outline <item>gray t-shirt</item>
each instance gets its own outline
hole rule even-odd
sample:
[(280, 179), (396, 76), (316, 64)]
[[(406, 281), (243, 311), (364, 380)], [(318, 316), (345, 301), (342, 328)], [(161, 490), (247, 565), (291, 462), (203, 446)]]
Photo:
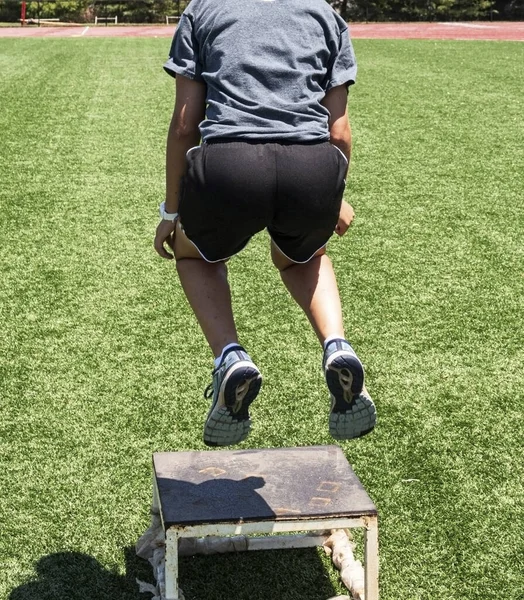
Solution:
[(329, 140), (328, 112), (320, 103), (328, 90), (338, 85), (355, 83), (356, 62), (346, 22), (323, 0), (192, 0), (182, 16), (172, 42), (169, 59), (163, 67), (171, 76), (178, 74), (207, 84), (206, 119), (199, 125), (204, 142), (214, 138), (279, 139), (296, 142)]

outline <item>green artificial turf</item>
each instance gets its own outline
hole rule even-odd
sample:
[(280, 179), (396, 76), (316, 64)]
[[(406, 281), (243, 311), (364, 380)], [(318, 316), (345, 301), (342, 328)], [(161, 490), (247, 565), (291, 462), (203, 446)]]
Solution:
[[(12, 600), (139, 600), (135, 577), (151, 580), (149, 565), (134, 556), (133, 545), (148, 524), (152, 451), (204, 449), (200, 434), (208, 405), (202, 394), (210, 380), (211, 356), (178, 284), (174, 267), (154, 254), (152, 240), (162, 193), (165, 137), (173, 102), (173, 83), (160, 69), (170, 40), (138, 39), (0, 39), (0, 324), (0, 598)], [(380, 519), (381, 600), (522, 600), (524, 587), (523, 500), (523, 390), (524, 106), (524, 45), (515, 43), (356, 40), (359, 79), (349, 98), (355, 146), (347, 196), (358, 216), (348, 235), (329, 244), (339, 279), (348, 335), (366, 365), (368, 386), (378, 407), (379, 423), (373, 435), (340, 445), (378, 507)], [(255, 426), (244, 448), (334, 443), (327, 434), (328, 399), (320, 368), (321, 352), (305, 318), (290, 301), (270, 263), (267, 236), (261, 233), (229, 266), (240, 337), (266, 378), (252, 412)], [(324, 600), (344, 591), (328, 559), (316, 549), (182, 560), (180, 582), (188, 600)]]

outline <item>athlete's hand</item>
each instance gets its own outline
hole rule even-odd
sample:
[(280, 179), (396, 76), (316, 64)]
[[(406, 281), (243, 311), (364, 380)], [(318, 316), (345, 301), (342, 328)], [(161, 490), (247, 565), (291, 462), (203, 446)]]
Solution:
[(157, 227), (154, 242), (154, 247), (157, 253), (162, 257), (170, 260), (174, 258), (174, 255), (167, 251), (165, 247), (166, 243), (173, 251), (176, 221), (172, 222), (172, 221), (161, 220)]
[(355, 216), (353, 208), (350, 204), (345, 201), (342, 201), (338, 222), (335, 228), (335, 232), (340, 236), (344, 235), (348, 229)]

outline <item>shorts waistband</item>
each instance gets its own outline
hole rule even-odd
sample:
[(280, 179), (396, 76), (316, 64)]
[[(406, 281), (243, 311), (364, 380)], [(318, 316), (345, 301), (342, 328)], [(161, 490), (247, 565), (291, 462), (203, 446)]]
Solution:
[(329, 143), (328, 139), (305, 141), (300, 141), (284, 139), (252, 138), (229, 138), (226, 137), (222, 138), (213, 138), (204, 142), (204, 144), (210, 145), (219, 144), (244, 143), (252, 145), (269, 144), (303, 146), (320, 145), (322, 144)]

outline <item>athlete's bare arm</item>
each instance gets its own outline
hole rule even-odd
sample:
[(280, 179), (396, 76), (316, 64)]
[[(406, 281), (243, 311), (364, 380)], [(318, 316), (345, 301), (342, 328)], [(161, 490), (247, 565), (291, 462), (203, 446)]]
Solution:
[[(326, 94), (321, 103), (327, 108), (330, 113), (329, 125), (330, 137), (330, 142), (341, 150), (346, 157), (349, 163), (351, 152), (351, 130), (347, 112), (347, 88), (344, 84), (330, 89)], [(335, 228), (335, 232), (339, 235), (344, 235), (355, 216), (352, 206), (343, 200), (338, 222)]]
[(346, 85), (341, 85), (330, 89), (326, 94), (321, 103), (330, 112), (329, 126), (330, 138), (330, 142), (341, 150), (349, 162), (351, 151), (351, 130), (347, 112), (347, 99), (348, 95)]
[[(189, 149), (199, 144), (200, 140), (199, 124), (205, 117), (206, 88), (205, 84), (177, 75), (176, 80), (176, 97), (174, 110), (168, 133), (166, 155), (166, 187), (165, 210), (169, 213), (178, 212), (180, 181), (186, 170), (187, 165), (186, 154)], [(159, 255), (170, 260), (174, 256), (166, 250), (165, 243), (170, 242), (175, 225), (169, 221), (161, 221), (157, 228), (155, 237), (154, 246)]]

